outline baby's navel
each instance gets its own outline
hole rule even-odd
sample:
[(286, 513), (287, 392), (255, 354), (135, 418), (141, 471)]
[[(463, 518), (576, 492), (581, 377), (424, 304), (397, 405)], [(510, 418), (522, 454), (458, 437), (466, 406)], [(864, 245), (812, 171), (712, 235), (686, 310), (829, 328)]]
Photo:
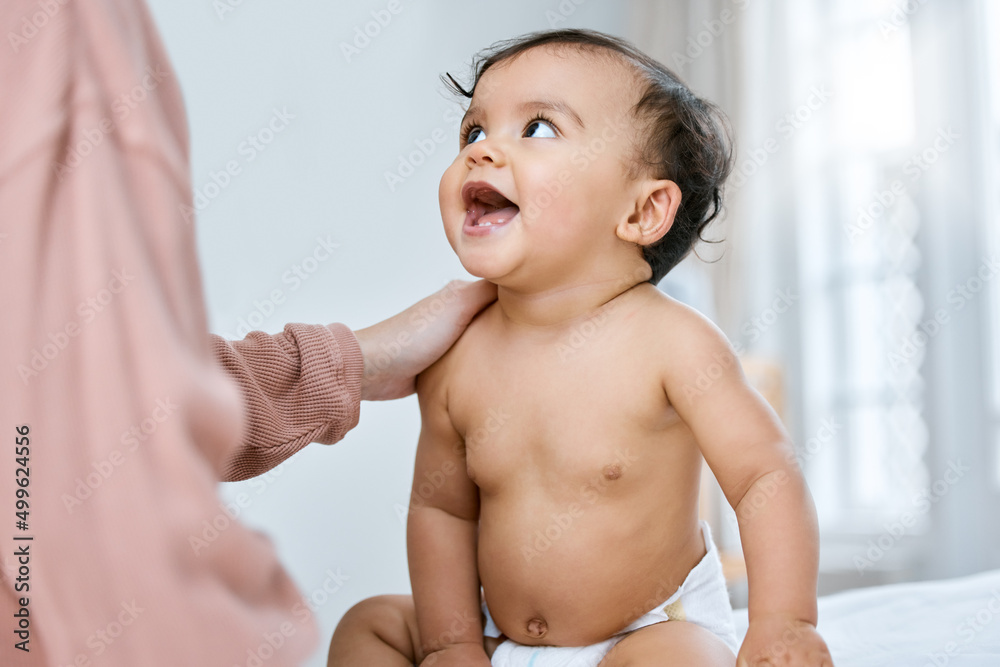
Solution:
[(612, 464), (604, 467), (602, 472), (604, 477), (609, 480), (614, 480), (619, 479), (622, 475), (622, 467), (618, 464)]
[(527, 623), (527, 631), (528, 635), (536, 639), (543, 638), (547, 633), (547, 625), (544, 619), (534, 618)]

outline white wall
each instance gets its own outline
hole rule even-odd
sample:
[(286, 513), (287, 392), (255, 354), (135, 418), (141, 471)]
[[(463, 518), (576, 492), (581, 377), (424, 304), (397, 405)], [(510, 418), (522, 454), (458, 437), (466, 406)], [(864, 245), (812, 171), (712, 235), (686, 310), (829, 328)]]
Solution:
[[(387, 317), (464, 273), (445, 240), (438, 213), (436, 184), (457, 150), (457, 124), (444, 118), (455, 104), (437, 78), (443, 71), (466, 75), (472, 54), (496, 40), (550, 27), (550, 19), (568, 15), (557, 27), (587, 27), (620, 34), (625, 26), (623, 3), (606, 0), (441, 1), (432, 3), (400, 0), (401, 11), (349, 62), (340, 48), (389, 4), (388, 0), (336, 3), (317, 0), (225, 0), (207, 1), (149, 0), (183, 90), (191, 129), (193, 180), (196, 191), (215, 196), (198, 214), (198, 242), (212, 332), (237, 338), (241, 318), (268, 332), (278, 332), (286, 322), (343, 322), (356, 329)], [(271, 535), (287, 568), (306, 596), (321, 590), (329, 571), (349, 578), (334, 595), (318, 594), (318, 618), (324, 638), (309, 665), (325, 665), (326, 643), (341, 615), (354, 603), (373, 594), (409, 591), (403, 524), (393, 505), (407, 503), (419, 418), (414, 398), (386, 404), (364, 404), (359, 427), (334, 448), (313, 445), (265, 478), (222, 487), (223, 498), (245, 493), (251, 500), (243, 520)], [(383, 175), (439, 128), (448, 137), (393, 193)], [(267, 128), (276, 108), (295, 116), (252, 161), (247, 138)], [(316, 263), (309, 279), (296, 284), (293, 271), (315, 252), (319, 237), (339, 245), (328, 260)], [(212, 176), (223, 171), (231, 160), (240, 168), (224, 187), (215, 189)], [(279, 289), (284, 302), (273, 307), (265, 303)], [(214, 6), (237, 6), (220, 16)]]

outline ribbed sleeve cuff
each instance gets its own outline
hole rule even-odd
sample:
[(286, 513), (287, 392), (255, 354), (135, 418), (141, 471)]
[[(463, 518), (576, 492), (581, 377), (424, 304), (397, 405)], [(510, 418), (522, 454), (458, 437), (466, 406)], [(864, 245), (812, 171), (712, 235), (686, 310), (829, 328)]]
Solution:
[(349, 426), (346, 430), (353, 428), (358, 422), (360, 412), (361, 390), (361, 384), (364, 371), (364, 361), (360, 346), (354, 333), (343, 324), (335, 323), (326, 326), (333, 336), (341, 367), (341, 379), (346, 395), (348, 408), (351, 414), (348, 418)]

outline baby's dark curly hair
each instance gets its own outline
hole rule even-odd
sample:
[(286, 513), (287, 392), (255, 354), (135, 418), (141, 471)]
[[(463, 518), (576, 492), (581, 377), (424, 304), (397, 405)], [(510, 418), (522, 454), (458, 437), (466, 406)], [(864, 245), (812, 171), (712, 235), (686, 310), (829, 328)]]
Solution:
[(722, 189), (733, 163), (733, 143), (727, 118), (717, 106), (694, 95), (677, 75), (624, 40), (597, 31), (570, 29), (537, 32), (497, 43), (478, 54), (473, 61), (473, 81), (469, 90), (462, 86), (448, 73), (443, 81), (457, 94), (471, 99), (484, 73), (491, 67), (509, 60), (530, 49), (546, 45), (568, 45), (587, 50), (606, 50), (618, 55), (635, 69), (643, 87), (640, 98), (631, 111), (645, 134), (638, 144), (636, 172), (651, 174), (654, 178), (673, 180), (680, 188), (682, 200), (672, 226), (666, 235), (656, 243), (642, 248), (643, 256), (652, 269), (651, 283), (656, 284), (692, 250), (706, 226), (720, 214), (722, 205)]

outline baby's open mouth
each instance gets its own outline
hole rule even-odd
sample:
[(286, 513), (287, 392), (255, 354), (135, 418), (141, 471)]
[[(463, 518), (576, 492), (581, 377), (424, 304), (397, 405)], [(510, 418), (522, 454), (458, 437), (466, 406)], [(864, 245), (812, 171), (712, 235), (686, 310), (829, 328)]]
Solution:
[(462, 194), (467, 210), (466, 225), (472, 227), (485, 227), (504, 225), (519, 213), (519, 207), (488, 183), (482, 182), (470, 182), (463, 187)]

